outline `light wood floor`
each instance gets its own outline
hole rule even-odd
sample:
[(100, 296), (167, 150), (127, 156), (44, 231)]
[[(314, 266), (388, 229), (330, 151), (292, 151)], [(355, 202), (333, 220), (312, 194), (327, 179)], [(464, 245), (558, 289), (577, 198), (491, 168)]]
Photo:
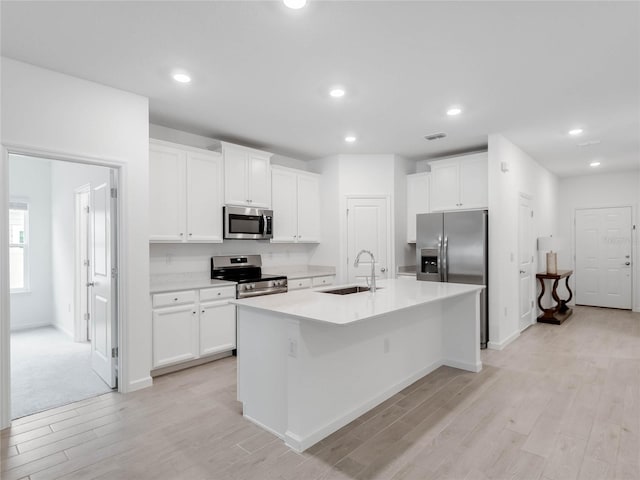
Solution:
[(640, 479), (640, 314), (602, 309), (577, 308), (573, 317), (562, 326), (536, 324), (503, 351), (483, 351), (484, 370), (476, 375), (444, 366), (302, 454), (291, 451), (281, 441), (241, 418), (241, 405), (235, 401), (235, 359), (231, 358), (156, 379), (154, 387), (127, 395), (113, 393), (20, 419), (2, 433), (2, 479), (9, 479), (243, 479), (278, 480), (335, 479), (542, 479), (549, 480), (590, 479)]

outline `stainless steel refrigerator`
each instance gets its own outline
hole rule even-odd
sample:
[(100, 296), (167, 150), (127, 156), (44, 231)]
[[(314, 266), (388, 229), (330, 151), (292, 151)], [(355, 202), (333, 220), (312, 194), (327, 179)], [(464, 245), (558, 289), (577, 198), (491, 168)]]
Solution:
[(417, 215), (417, 240), (416, 244), (417, 266), (417, 280), (486, 285), (481, 295), (480, 342), (482, 348), (486, 348), (488, 339), (488, 210), (479, 211), (467, 211), (421, 214)]

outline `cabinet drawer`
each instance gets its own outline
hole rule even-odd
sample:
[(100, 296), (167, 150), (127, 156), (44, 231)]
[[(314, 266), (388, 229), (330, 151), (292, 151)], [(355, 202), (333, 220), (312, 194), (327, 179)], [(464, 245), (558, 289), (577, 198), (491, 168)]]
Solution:
[(333, 285), (335, 277), (331, 275), (329, 276), (316, 277), (312, 279), (312, 284), (314, 287), (323, 286)]
[(303, 289), (307, 288), (311, 288), (312, 284), (311, 278), (300, 278), (298, 279), (293, 279), (288, 281), (288, 290), (292, 291), (293, 290)]
[(185, 290), (187, 291), (172, 292), (162, 293), (153, 295), (152, 303), (153, 307), (162, 307), (167, 306), (184, 304), (191, 303), (195, 303), (196, 299), (196, 290)]
[(234, 299), (236, 295), (236, 286), (228, 286), (226, 287), (221, 287), (201, 289), (200, 292), (200, 302), (209, 301), (227, 299)]

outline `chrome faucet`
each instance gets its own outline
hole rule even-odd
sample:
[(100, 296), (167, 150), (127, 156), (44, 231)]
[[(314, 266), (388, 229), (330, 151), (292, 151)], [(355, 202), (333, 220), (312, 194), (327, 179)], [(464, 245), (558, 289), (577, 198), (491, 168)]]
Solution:
[(360, 256), (364, 253), (368, 254), (371, 258), (371, 278), (370, 289), (371, 293), (375, 293), (376, 289), (375, 276), (375, 260), (374, 256), (372, 252), (367, 250), (361, 250), (357, 255), (354, 263), (354, 267), (358, 267), (360, 260)]

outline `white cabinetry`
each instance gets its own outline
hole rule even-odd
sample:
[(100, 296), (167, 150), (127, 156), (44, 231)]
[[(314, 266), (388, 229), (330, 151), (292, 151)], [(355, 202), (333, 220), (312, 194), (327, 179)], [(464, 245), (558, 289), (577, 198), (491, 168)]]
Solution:
[(426, 172), (409, 175), (407, 177), (407, 185), (406, 189), (407, 195), (407, 243), (416, 243), (416, 218), (417, 214), (426, 213), (430, 212), (429, 204), (430, 180), (430, 173)]
[(154, 308), (152, 316), (153, 342), (153, 368), (159, 368), (201, 358), (206, 356), (233, 350), (236, 346), (236, 306), (228, 302), (235, 297), (235, 287), (229, 286), (203, 289), (164, 293), (153, 295), (152, 303)]
[(153, 314), (153, 367), (160, 367), (194, 359), (198, 357), (198, 338), (197, 333), (198, 327), (197, 304), (188, 304), (179, 306), (154, 309)]
[(271, 182), (270, 163), (271, 153), (222, 142), (222, 154), (224, 159), (225, 173), (225, 204), (240, 205), (258, 207), (271, 207)]
[(488, 208), (488, 160), (486, 152), (479, 153), (430, 162), (431, 168), (431, 188), (430, 205), (431, 211), (444, 211)]
[(333, 285), (335, 281), (335, 275), (324, 275), (326, 276), (315, 277), (288, 279), (288, 290), (291, 291), (303, 289), (308, 289), (313, 287), (317, 287)]
[(276, 166), (272, 166), (272, 208), (274, 212), (273, 231), (272, 243), (318, 243), (320, 238), (320, 176), (312, 173)]
[(149, 169), (150, 242), (172, 242), (217, 243), (222, 241), (223, 172), (223, 164), (221, 155), (217, 153), (155, 140), (150, 141)]

